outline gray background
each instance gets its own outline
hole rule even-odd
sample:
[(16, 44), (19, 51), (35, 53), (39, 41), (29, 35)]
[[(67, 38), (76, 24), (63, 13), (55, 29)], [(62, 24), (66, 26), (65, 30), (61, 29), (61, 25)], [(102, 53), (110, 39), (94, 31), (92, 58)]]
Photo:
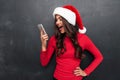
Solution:
[[(39, 61), (39, 52), (41, 48), (41, 44), (39, 36), (39, 31), (37, 27), (37, 24), (42, 23), (44, 26), (46, 30), (50, 37), (53, 33), (53, 26), (54, 20), (52, 16), (53, 9), (59, 6), (63, 6), (65, 4), (71, 4), (75, 6), (80, 11), (83, 22), (87, 29), (87, 33), (86, 34), (92, 39), (95, 44), (100, 50), (104, 56), (104, 60), (100, 66), (89, 76), (84, 79), (85, 80), (120, 80), (119, 74), (120, 68), (120, 38), (119, 33), (120, 35), (120, 8), (119, 10), (120, 4), (120, 0), (0, 0), (0, 80), (52, 80), (52, 77), (55, 65), (55, 56), (52, 57), (51, 61), (48, 65), (47, 67), (42, 67)], [(92, 57), (87, 53), (86, 53), (89, 57), (82, 62), (83, 66), (81, 67), (85, 67), (92, 59)]]

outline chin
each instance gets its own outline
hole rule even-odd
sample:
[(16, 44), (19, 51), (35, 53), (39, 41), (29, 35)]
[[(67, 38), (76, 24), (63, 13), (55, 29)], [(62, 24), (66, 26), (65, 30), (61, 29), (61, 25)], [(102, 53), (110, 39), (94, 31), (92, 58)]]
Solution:
[(62, 32), (60, 33), (64, 33), (66, 32)]

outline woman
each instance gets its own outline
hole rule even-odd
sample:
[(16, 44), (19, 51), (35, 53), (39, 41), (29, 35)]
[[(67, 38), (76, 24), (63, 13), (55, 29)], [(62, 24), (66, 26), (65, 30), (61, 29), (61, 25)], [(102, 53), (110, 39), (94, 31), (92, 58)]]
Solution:
[[(55, 80), (82, 80), (83, 77), (87, 76), (100, 64), (103, 59), (103, 57), (101, 53), (100, 52), (89, 38), (88, 36), (84, 34), (86, 32), (86, 28), (83, 26), (82, 21), (80, 17), (80, 15), (76, 8), (71, 5), (66, 5), (62, 7), (58, 7), (54, 9), (53, 15), (55, 19), (55, 35), (52, 36), (49, 41), (47, 46), (48, 35), (41, 32), (41, 36), (42, 48), (40, 55), (40, 61), (43, 66), (46, 66), (50, 60), (50, 59), (54, 52), (56, 55), (56, 66), (55, 70), (54, 75)], [(82, 54), (84, 50), (88, 50), (94, 57), (94, 59), (90, 65), (83, 70), (80, 68), (80, 64), (82, 59)]]

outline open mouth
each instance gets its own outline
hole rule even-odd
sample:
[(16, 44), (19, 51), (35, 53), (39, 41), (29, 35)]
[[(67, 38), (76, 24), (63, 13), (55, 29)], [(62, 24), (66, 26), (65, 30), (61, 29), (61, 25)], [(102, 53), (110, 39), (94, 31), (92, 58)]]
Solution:
[(59, 28), (58, 26), (58, 30), (62, 30), (60, 29), (64, 26), (60, 26)]

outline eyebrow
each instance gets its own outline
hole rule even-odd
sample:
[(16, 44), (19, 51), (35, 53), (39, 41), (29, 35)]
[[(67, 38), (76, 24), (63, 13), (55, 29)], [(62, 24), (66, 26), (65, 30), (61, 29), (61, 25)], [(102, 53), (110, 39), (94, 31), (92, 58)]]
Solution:
[(63, 19), (59, 16), (57, 17), (55, 18), (57, 19)]

